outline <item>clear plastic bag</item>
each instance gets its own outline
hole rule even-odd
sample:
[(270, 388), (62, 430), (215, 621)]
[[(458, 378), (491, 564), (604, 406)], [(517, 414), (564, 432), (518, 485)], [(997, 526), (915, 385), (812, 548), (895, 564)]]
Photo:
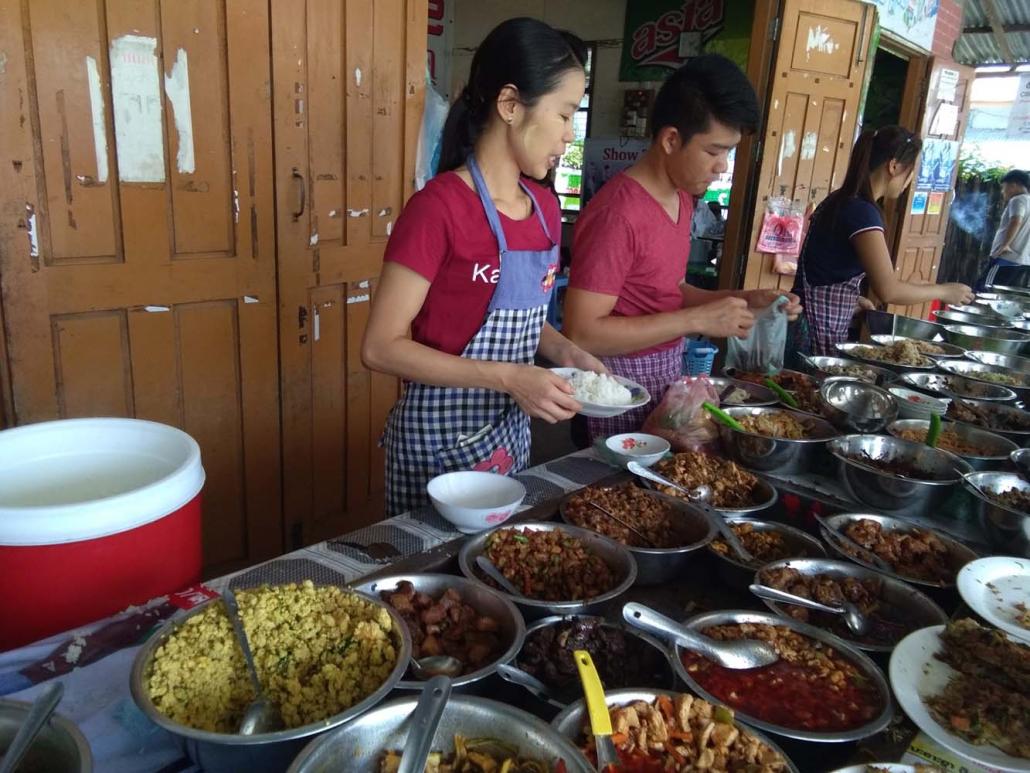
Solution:
[(701, 404), (706, 401), (718, 404), (718, 391), (706, 376), (695, 377), (685, 377), (670, 384), (663, 398), (644, 423), (642, 431), (662, 437), (669, 441), (674, 451), (711, 450), (718, 440), (718, 430), (709, 413), (701, 408)]
[(788, 326), (786, 311), (788, 300), (785, 296), (780, 296), (775, 302), (757, 314), (754, 325), (745, 339), (732, 337), (728, 339), (726, 367), (748, 372), (771, 373), (779, 372), (783, 368)]
[(760, 252), (790, 256), (797, 256), (801, 248), (804, 221), (802, 205), (784, 197), (773, 197), (768, 200), (756, 249)]

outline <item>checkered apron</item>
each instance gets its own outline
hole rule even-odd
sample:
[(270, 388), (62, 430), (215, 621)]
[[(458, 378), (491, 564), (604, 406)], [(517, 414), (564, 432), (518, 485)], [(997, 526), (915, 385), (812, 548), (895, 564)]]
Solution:
[(861, 290), (861, 284), (866, 274), (861, 273), (847, 281), (818, 287), (809, 285), (805, 277), (805, 260), (801, 259), (798, 270), (801, 281), (803, 315), (793, 326), (795, 334), (791, 336), (790, 346), (791, 350), (818, 356), (836, 356), (835, 344), (846, 340), (848, 331)]
[[(432, 477), (445, 472), (465, 470), (487, 470), (505, 474), (517, 472), (528, 466), (530, 449), (530, 421), (512, 397), (502, 392), (478, 388), (441, 387), (407, 381), (404, 394), (389, 414), (383, 439), (386, 455), (387, 516), (397, 515), (428, 503), (426, 484)], [(500, 220), (475, 159), (470, 156), (466, 163), (498, 246), (499, 275), (483, 324), (460, 355), (470, 359), (532, 364), (536, 353), (559, 260), (559, 244), (549, 232), (533, 192), (520, 183), (533, 204), (533, 208), (551, 247), (545, 250), (508, 250)]]
[(629, 432), (639, 431), (647, 417), (659, 403), (669, 385), (682, 376), (683, 364), (683, 339), (676, 346), (646, 355), (633, 357), (629, 356), (601, 357), (601, 360), (611, 373), (632, 380), (644, 387), (652, 397), (651, 402), (617, 416), (608, 418), (588, 418), (587, 423), (590, 439)]

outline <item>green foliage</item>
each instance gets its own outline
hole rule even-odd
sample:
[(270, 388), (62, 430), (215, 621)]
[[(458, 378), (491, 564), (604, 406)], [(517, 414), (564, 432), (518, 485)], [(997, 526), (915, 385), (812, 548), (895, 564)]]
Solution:
[(1001, 177), (1009, 171), (1010, 166), (995, 166), (990, 164), (978, 153), (976, 148), (963, 144), (958, 161), (958, 176), (960, 180), (966, 181), (974, 179), (990, 182), (999, 182)]
[(562, 159), (562, 166), (571, 169), (582, 169), (583, 161), (583, 140), (576, 140), (568, 145)]

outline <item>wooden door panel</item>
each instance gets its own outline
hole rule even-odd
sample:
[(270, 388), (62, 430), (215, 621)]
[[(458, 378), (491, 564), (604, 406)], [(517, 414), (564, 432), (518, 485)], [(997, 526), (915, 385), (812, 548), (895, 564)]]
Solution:
[(771, 272), (775, 256), (755, 251), (766, 205), (771, 196), (785, 196), (805, 207), (818, 204), (843, 178), (855, 132), (862, 80), (867, 66), (866, 51), (876, 9), (855, 0), (787, 0), (782, 12), (781, 37), (773, 69), (769, 108), (764, 131), (762, 160), (757, 185), (758, 194), (744, 284), (745, 288), (792, 288), (794, 277)]
[(296, 545), (339, 534), (382, 517), (383, 455), (377, 444), (387, 413), (398, 395), (397, 380), (368, 372), (360, 361), (360, 349), (375, 279), (380, 272), (384, 247), (404, 200), (413, 190), (415, 144), (422, 114), (426, 0), (320, 0), (308, 3), (306, 14), (295, 14), (292, 3), (273, 1), (273, 70), (279, 203), (278, 230), (283, 400), (284, 498), (290, 537)]
[(269, 9), (259, 0), (160, 2), (153, 0), (112, 0), (100, 5), (0, 0), (0, 48), (8, 57), (0, 82), (3, 102), (21, 109), (0, 111), (0, 141), (13, 161), (0, 167), (0, 265), (15, 423), (74, 416), (119, 415), (151, 419), (182, 427), (199, 441), (206, 471), (204, 535), (206, 571), (216, 571), (276, 555), (282, 549), (276, 308), (269, 52), (255, 41), (269, 40)]

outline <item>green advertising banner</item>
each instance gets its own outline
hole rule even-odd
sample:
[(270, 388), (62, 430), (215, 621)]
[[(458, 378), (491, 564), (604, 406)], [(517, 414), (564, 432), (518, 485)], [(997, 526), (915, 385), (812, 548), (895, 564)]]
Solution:
[(628, 0), (626, 9), (619, 81), (662, 81), (690, 57), (703, 53), (720, 53), (734, 60), (742, 69), (746, 68), (755, 0), (671, 0)]

